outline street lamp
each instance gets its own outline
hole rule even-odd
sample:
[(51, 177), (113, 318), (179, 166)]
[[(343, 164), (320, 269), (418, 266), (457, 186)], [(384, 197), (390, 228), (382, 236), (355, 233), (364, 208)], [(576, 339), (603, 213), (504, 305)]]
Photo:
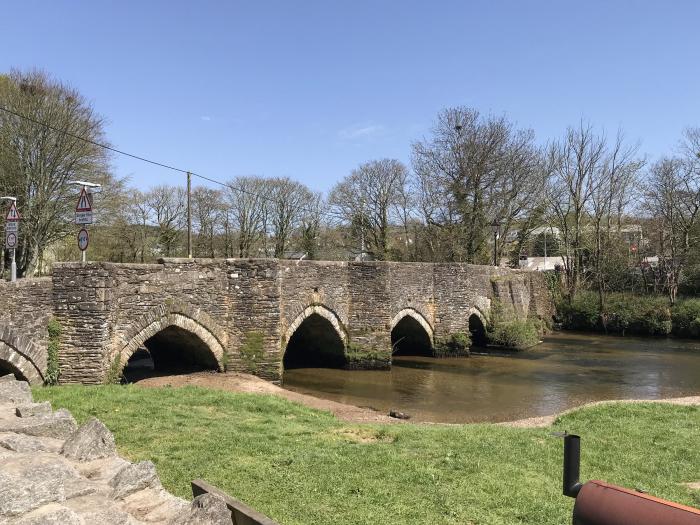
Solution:
[[(16, 256), (15, 258), (16, 251), (15, 247), (11, 247), (11, 262), (10, 281), (15, 283), (16, 279)], [(4, 196), (0, 198), (0, 200), (8, 200), (15, 204), (16, 204), (17, 198), (12, 196)], [(15, 224), (17, 223), (12, 223)]]
[(491, 224), (493, 235), (494, 242), (493, 263), (494, 266), (498, 266), (497, 257), (497, 240), (500, 227), (499, 221), (495, 219)]

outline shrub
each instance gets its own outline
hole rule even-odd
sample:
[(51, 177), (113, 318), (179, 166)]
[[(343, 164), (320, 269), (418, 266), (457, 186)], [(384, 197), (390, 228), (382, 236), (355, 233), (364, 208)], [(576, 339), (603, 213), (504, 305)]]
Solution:
[(677, 302), (673, 307), (671, 311), (672, 324), (673, 328), (673, 334), (682, 337), (700, 337), (700, 299), (686, 299)]
[(598, 296), (595, 292), (582, 291), (570, 302), (563, 300), (557, 304), (558, 314), (565, 328), (574, 330), (591, 331), (603, 331), (612, 333), (648, 335), (668, 335), (671, 331), (671, 314), (667, 299), (661, 296), (643, 296), (613, 293), (606, 296), (605, 310), (601, 313), (598, 302)]
[(489, 343), (509, 349), (518, 350), (522, 350), (533, 346), (539, 343), (540, 339), (540, 334), (536, 322), (531, 319), (522, 321), (518, 320), (512, 321), (499, 321), (490, 326), (487, 332), (487, 336)]
[(62, 328), (59, 322), (55, 319), (51, 319), (47, 326), (48, 335), (47, 358), (47, 365), (45, 379), (45, 385), (57, 385), (59, 380), (60, 373), (59, 366), (59, 356), (58, 358)]
[(459, 356), (468, 356), (471, 343), (471, 334), (462, 332), (451, 333), (448, 337), (435, 341), (434, 353), (436, 357)]

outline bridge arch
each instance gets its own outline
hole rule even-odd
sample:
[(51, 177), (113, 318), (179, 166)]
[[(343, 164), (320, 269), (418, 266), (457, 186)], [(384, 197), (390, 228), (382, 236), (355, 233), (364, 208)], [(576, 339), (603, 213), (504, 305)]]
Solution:
[(314, 367), (323, 367), (335, 368), (345, 366), (348, 337), (347, 333), (338, 315), (331, 309), (323, 305), (317, 304), (308, 306), (295, 318), (286, 331), (284, 341), (283, 368)]
[(111, 360), (119, 359), (119, 369), (123, 371), (129, 360), (138, 350), (146, 347), (157, 367), (159, 360), (172, 362), (180, 360), (187, 363), (197, 363), (204, 367), (223, 371), (225, 367), (225, 334), (203, 312), (195, 312), (190, 309), (175, 309), (167, 311), (160, 307), (150, 314), (144, 316), (145, 320), (135, 329), (131, 330), (127, 335), (127, 342), (122, 342), (121, 348), (112, 354)]
[(478, 308), (474, 307), (469, 310), (467, 322), (468, 322), (468, 327), (471, 337), (472, 345), (479, 346), (483, 346), (487, 345), (486, 328), (488, 325), (487, 319), (481, 311)]
[(38, 344), (18, 334), (9, 327), (0, 327), (0, 375), (11, 373), (20, 379), (28, 381), (31, 385), (39, 385), (43, 383), (47, 357), (45, 349), (40, 348)]
[(433, 328), (424, 316), (419, 311), (414, 308), (409, 307), (401, 310), (393, 317), (389, 325), (391, 335), (392, 353), (399, 355), (433, 355), (434, 332)]

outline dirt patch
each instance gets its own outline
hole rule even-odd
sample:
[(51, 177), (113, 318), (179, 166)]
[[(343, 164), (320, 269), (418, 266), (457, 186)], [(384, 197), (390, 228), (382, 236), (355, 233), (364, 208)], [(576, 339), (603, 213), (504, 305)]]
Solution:
[(296, 402), (315, 409), (329, 411), (339, 419), (344, 421), (360, 423), (396, 423), (400, 421), (374, 410), (341, 403), (287, 390), (269, 382), (252, 375), (233, 372), (220, 373), (207, 371), (180, 375), (174, 375), (146, 378), (137, 382), (138, 386), (151, 387), (157, 387), (170, 386), (174, 387), (189, 386), (197, 386), (241, 393), (252, 393), (274, 395)]
[(695, 490), (700, 490), (700, 481), (698, 481), (694, 482), (682, 483), (682, 485), (684, 485), (689, 488)]
[(379, 431), (366, 427), (344, 427), (346, 428), (333, 429), (330, 433), (333, 438), (338, 438), (347, 442), (363, 444), (378, 443), (390, 443), (394, 442), (394, 438), (391, 436), (380, 430)]

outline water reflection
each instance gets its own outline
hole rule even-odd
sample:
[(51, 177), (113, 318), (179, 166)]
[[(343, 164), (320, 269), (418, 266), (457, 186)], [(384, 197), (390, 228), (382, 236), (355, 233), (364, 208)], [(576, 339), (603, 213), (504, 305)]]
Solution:
[(464, 358), (395, 357), (392, 371), (350, 371), (327, 369), (299, 369), (285, 371), (284, 386), (289, 389), (359, 406), (369, 406), (385, 412), (392, 408), (411, 414), (416, 420), (442, 422), (503, 421), (555, 413), (589, 401), (628, 398), (653, 399), (700, 394), (700, 341), (620, 337), (584, 334), (564, 333), (546, 337), (544, 343), (529, 351), (517, 354), (485, 354)]

